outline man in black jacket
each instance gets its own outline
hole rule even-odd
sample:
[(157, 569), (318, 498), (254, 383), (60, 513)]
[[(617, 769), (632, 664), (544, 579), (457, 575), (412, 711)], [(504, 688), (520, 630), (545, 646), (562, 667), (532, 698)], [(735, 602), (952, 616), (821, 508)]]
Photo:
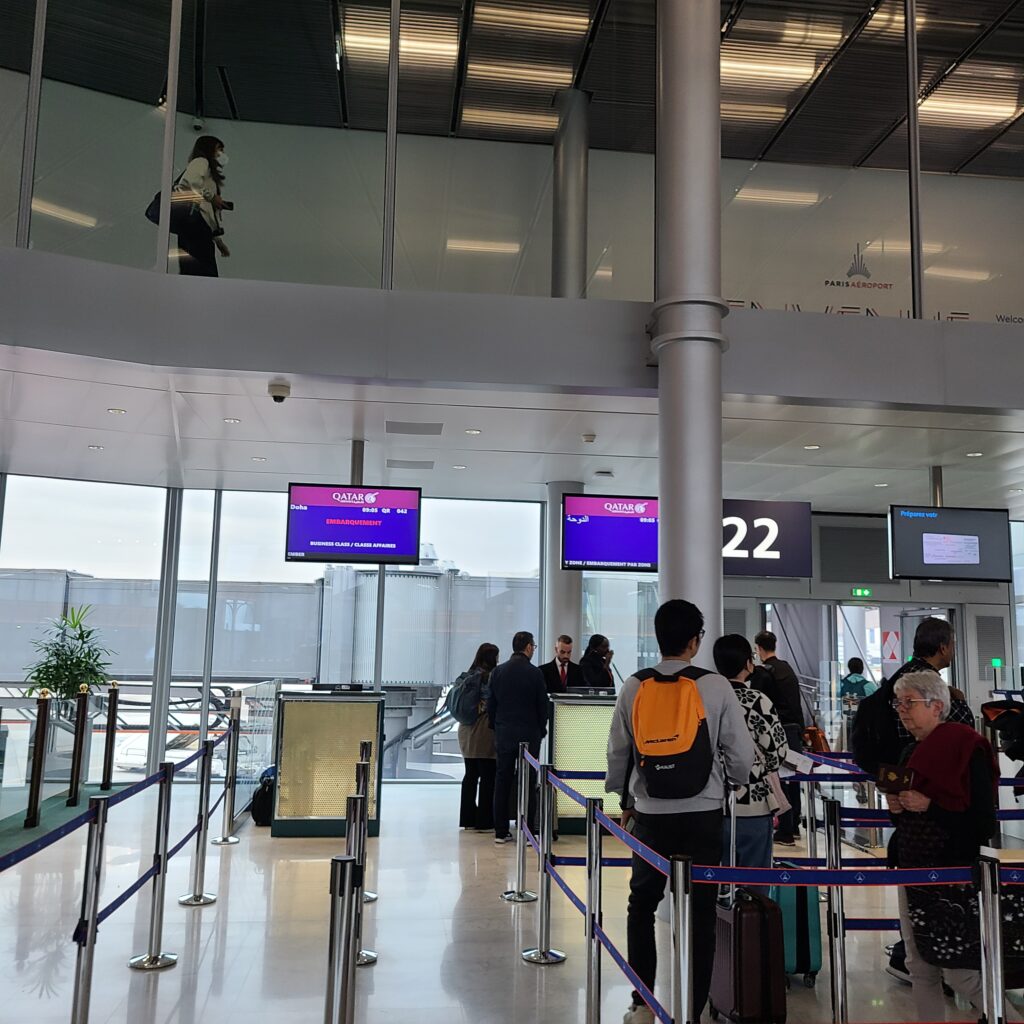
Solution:
[[(805, 721), (798, 677), (789, 663), (776, 657), (777, 636), (766, 630), (758, 633), (754, 639), (755, 648), (764, 671), (763, 675), (756, 671), (749, 682), (753, 688), (762, 689), (775, 705), (790, 749), (798, 752), (804, 749), (803, 736)], [(801, 811), (801, 787), (799, 783), (783, 783), (783, 789), (792, 808), (780, 816), (774, 842), (791, 847), (798, 836)]]
[(540, 666), (548, 694), (563, 693), (574, 688), (586, 686), (579, 664), (572, 662), (573, 640), (569, 635), (561, 634), (556, 641), (553, 660)]
[[(542, 672), (530, 662), (537, 646), (531, 633), (520, 630), (512, 639), (512, 655), (508, 661), (497, 666), (490, 675), (487, 711), (490, 725), (494, 729), (497, 760), (494, 799), (495, 844), (504, 844), (512, 839), (509, 829), (509, 804), (517, 763), (520, 743), (527, 742), (530, 754), (535, 758), (539, 757), (540, 743), (547, 730), (549, 703)], [(537, 833), (536, 772), (531, 768), (527, 821), (532, 832)]]
[[(884, 679), (877, 690), (859, 702), (851, 731), (851, 749), (856, 764), (865, 772), (876, 776), (881, 764), (897, 764), (904, 749), (912, 740), (892, 706), (895, 681), (911, 672), (929, 671), (937, 673), (951, 665), (955, 647), (955, 637), (950, 622), (934, 617), (927, 617), (919, 623), (914, 638), (913, 657), (888, 679)], [(959, 690), (951, 689), (949, 721), (974, 726), (974, 716)], [(905, 966), (905, 943), (901, 940), (894, 945), (886, 973), (909, 983), (911, 978)]]

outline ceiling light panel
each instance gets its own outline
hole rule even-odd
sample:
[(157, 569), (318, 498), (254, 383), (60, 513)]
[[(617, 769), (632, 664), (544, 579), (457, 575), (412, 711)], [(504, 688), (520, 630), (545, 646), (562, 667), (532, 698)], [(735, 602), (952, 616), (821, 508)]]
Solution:
[(590, 15), (584, 11), (573, 12), (552, 7), (509, 5), (488, 3), (475, 5), (473, 16), (474, 29), (497, 29), (515, 34), (522, 34), (579, 39), (585, 36), (590, 26)]
[(462, 239), (447, 239), (446, 244), (446, 250), (450, 252), (485, 253), (504, 255), (518, 255), (521, 249), (520, 243), (507, 241)]
[(929, 266), (924, 269), (924, 274), (933, 277), (975, 283), (981, 283), (989, 281), (992, 276), (990, 272), (978, 269), (952, 267), (944, 266)]
[(539, 111), (511, 110), (497, 108), (465, 107), (462, 113), (461, 122), (463, 126), (478, 128), (488, 128), (531, 133), (552, 133), (558, 127), (558, 114)]
[[(458, 20), (436, 16), (417, 10), (403, 10), (401, 17), (400, 58), (403, 73), (410, 67), (428, 67), (453, 70), (459, 55)], [(389, 58), (390, 44), (389, 11), (384, 8), (362, 8), (345, 6), (344, 11), (344, 27), (342, 35), (342, 54), (350, 66), (357, 69), (360, 62), (386, 66)]]
[(817, 192), (783, 189), (774, 189), (748, 186), (744, 186), (735, 194), (735, 201), (785, 206), (810, 207), (820, 202), (821, 196)]
[(509, 84), (538, 89), (564, 89), (570, 87), (573, 81), (573, 71), (570, 66), (553, 67), (536, 64), (491, 62), (469, 62), (467, 69), (467, 81), (472, 84), (487, 83), (500, 85)]
[(32, 199), (31, 208), (33, 213), (47, 218), (80, 227), (89, 229), (97, 227), (99, 222), (96, 217), (36, 197)]

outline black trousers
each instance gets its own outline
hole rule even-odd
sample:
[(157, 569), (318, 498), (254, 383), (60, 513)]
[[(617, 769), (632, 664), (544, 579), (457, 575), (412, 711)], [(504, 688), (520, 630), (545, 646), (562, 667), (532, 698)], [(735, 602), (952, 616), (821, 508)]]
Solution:
[[(639, 816), (633, 835), (663, 856), (688, 855), (697, 864), (721, 864), (723, 812), (715, 810), (704, 812)], [(627, 916), (627, 960), (642, 981), (653, 991), (656, 977), (657, 957), (655, 934), (655, 911), (664, 895), (667, 878), (634, 853)], [(715, 952), (717, 886), (700, 884), (693, 887), (692, 924), (693, 972), (693, 1018), (699, 1020), (708, 999)], [(637, 992), (633, 994), (634, 1004), (643, 1002)]]
[[(494, 790), (494, 825), (496, 838), (510, 834), (509, 823), (511, 805), (516, 781), (518, 758), (518, 745), (512, 750), (498, 748), (496, 763), (496, 776)], [(537, 773), (531, 766), (529, 784), (529, 797), (527, 821), (532, 832), (536, 835), (538, 831), (537, 798)], [(535, 759), (539, 759), (540, 741), (529, 744), (529, 752)]]
[(496, 769), (496, 762), (494, 758), (464, 758), (466, 771), (461, 788), (460, 827), (475, 829), (489, 829), (493, 826), (494, 792)]
[(186, 254), (179, 258), (179, 274), (187, 276), (219, 277), (216, 259), (214, 236), (209, 226), (199, 213), (193, 213), (187, 220), (177, 236), (179, 248)]

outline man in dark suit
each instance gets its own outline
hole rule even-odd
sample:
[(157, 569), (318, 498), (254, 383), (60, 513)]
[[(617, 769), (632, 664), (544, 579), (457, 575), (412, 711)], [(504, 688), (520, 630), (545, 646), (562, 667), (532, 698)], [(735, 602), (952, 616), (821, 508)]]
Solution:
[(572, 663), (573, 640), (569, 635), (561, 634), (556, 641), (553, 660), (540, 666), (548, 694), (565, 693), (569, 689), (586, 685), (578, 663)]

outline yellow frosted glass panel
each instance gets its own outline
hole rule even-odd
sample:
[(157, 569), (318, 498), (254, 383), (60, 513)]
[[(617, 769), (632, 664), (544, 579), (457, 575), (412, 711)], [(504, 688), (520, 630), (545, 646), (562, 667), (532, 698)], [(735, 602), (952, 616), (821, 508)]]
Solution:
[[(608, 736), (615, 704), (589, 704), (561, 703), (556, 701), (554, 712), (554, 748), (552, 760), (555, 771), (607, 771), (606, 753)], [(604, 799), (604, 811), (611, 816), (617, 816), (620, 811), (619, 798), (614, 794), (605, 794), (602, 780), (566, 780), (569, 785), (585, 797), (600, 797)], [(583, 818), (583, 808), (558, 790), (556, 809), (557, 816), (564, 818)]]

